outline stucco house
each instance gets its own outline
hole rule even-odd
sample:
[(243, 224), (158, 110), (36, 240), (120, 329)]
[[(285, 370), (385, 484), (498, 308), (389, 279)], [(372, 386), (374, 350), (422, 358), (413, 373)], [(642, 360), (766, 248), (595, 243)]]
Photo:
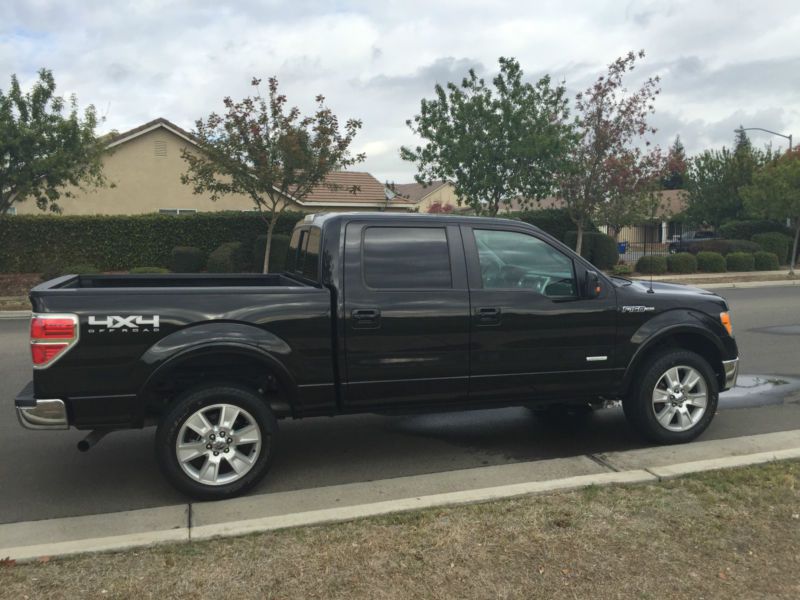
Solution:
[[(107, 137), (107, 153), (103, 161), (104, 174), (113, 186), (85, 190), (73, 190), (74, 198), (63, 197), (58, 201), (64, 215), (113, 215), (150, 213), (181, 214), (210, 211), (250, 211), (255, 209), (252, 200), (244, 195), (227, 195), (214, 202), (208, 194), (194, 194), (191, 186), (182, 184), (179, 177), (188, 169), (181, 155), (183, 148), (193, 152), (198, 147), (191, 134), (164, 118), (159, 118), (128, 131)], [(302, 202), (287, 196), (288, 209), (307, 212), (361, 210), (409, 211), (413, 209), (413, 202), (406, 198), (394, 197), (385, 186), (369, 173), (349, 171), (330, 173), (328, 180), (337, 190), (324, 185), (316, 187)], [(33, 201), (16, 203), (14, 214), (42, 214)], [(348, 190), (357, 188), (355, 194)]]
[(424, 186), (419, 183), (395, 184), (394, 188), (398, 196), (405, 198), (413, 205), (414, 210), (423, 213), (430, 212), (432, 206), (438, 203), (441, 207), (451, 207), (449, 210), (445, 208), (445, 211), (460, 212), (470, 209), (466, 206), (459, 206), (453, 185), (445, 181), (437, 181), (428, 186)]

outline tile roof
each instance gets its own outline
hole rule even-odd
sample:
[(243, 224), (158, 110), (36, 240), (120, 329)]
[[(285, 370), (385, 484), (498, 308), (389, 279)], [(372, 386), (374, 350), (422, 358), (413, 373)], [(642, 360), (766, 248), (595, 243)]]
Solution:
[(108, 146), (115, 146), (135, 138), (157, 128), (162, 127), (193, 143), (196, 143), (193, 135), (189, 132), (181, 128), (163, 117), (159, 117), (139, 126), (121, 133), (117, 132), (113, 132), (104, 136), (107, 140)]
[[(325, 183), (314, 188), (303, 200), (303, 204), (326, 203), (349, 203), (353, 204), (370, 203), (385, 203), (387, 199), (385, 186), (372, 175), (365, 172), (343, 171), (338, 171), (328, 174)], [(410, 200), (404, 198), (394, 197), (389, 204), (413, 204)], [(353, 192), (354, 187), (358, 190)], [(330, 186), (335, 186), (332, 190)]]
[(395, 184), (395, 189), (398, 193), (414, 203), (422, 201), (425, 197), (446, 184), (446, 181), (436, 181), (428, 186), (424, 186), (418, 182), (402, 184)]

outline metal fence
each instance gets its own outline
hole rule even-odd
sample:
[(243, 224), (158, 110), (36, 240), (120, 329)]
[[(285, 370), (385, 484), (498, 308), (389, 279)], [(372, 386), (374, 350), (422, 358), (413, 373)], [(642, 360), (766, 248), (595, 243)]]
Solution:
[(624, 227), (614, 236), (613, 228), (600, 227), (601, 231), (614, 237), (617, 241), (621, 262), (634, 265), (638, 259), (645, 255), (661, 255), (665, 256), (670, 253), (670, 244), (674, 248), (690, 230), (687, 226), (676, 222), (657, 222), (655, 223)]

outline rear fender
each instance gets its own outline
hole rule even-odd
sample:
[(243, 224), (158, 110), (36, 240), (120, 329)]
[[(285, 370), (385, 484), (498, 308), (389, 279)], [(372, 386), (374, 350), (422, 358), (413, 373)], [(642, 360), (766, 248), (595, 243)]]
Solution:
[(152, 396), (156, 383), (174, 369), (199, 356), (218, 354), (236, 354), (255, 359), (264, 365), (265, 371), (276, 377), (286, 401), (293, 405), (297, 395), (297, 385), (295, 379), (285, 365), (285, 361), (291, 353), (291, 349), (285, 341), (272, 333), (251, 325), (227, 322), (213, 322), (200, 324), (180, 330), (162, 339), (142, 355), (137, 366), (147, 374), (139, 391), (139, 422), (143, 421), (148, 399)]

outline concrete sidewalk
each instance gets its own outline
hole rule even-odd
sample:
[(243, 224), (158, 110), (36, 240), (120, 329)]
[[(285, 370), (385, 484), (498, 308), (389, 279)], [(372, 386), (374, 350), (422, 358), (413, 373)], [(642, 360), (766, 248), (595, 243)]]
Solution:
[(57, 556), (105, 550), (117, 550), (166, 542), (181, 542), (346, 520), (431, 507), (471, 503), (594, 485), (649, 483), (683, 474), (800, 457), (800, 430), (782, 432), (671, 446), (460, 470), (375, 481), (244, 497), (221, 502), (185, 504), (116, 513), (0, 525), (0, 559), (30, 560), (45, 556)]
[[(653, 276), (652, 280), (656, 282), (679, 283), (696, 286), (708, 289), (761, 287), (766, 286), (787, 286), (800, 285), (800, 277), (792, 276), (788, 270), (781, 270), (777, 271), (763, 271), (741, 272), (678, 274), (672, 274)], [(650, 281), (650, 275), (640, 275), (634, 278), (643, 281)]]

